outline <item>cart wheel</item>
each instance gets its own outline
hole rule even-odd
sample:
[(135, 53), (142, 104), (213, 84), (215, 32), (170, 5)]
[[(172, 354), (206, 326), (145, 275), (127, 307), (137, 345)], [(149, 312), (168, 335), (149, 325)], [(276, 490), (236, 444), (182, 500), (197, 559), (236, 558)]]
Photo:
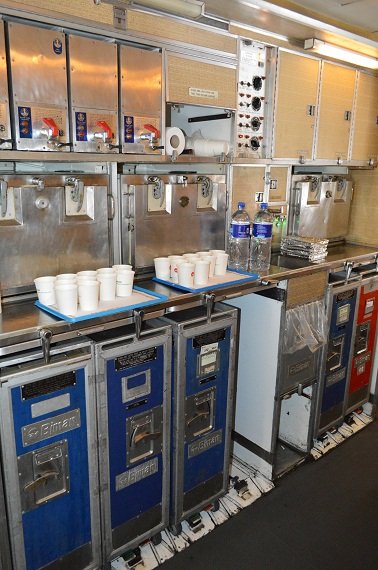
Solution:
[(219, 499), (217, 499), (213, 502), (211, 510), (213, 512), (217, 512), (220, 508), (220, 503)]
[(154, 546), (158, 546), (162, 541), (162, 536), (160, 532), (151, 537), (151, 541)]
[(170, 527), (169, 528), (170, 532), (175, 536), (178, 536), (182, 531), (182, 524), (180, 523), (176, 524), (178, 525), (173, 525)]

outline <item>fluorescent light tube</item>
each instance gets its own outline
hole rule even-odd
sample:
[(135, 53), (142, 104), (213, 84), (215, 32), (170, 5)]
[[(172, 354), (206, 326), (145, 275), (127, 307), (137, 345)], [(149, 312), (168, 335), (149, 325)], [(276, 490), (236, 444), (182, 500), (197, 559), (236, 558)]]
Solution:
[(304, 48), (325, 56), (364, 67), (372, 69), (378, 69), (378, 59), (370, 56), (366, 55), (341, 47), (319, 40), (315, 38), (305, 40)]
[(193, 19), (196, 19), (204, 15), (205, 6), (205, 2), (196, 0), (135, 0), (135, 2), (132, 0), (94, 0), (94, 4), (106, 3), (118, 6), (127, 5), (131, 7), (134, 3), (136, 6), (144, 7), (155, 10)]

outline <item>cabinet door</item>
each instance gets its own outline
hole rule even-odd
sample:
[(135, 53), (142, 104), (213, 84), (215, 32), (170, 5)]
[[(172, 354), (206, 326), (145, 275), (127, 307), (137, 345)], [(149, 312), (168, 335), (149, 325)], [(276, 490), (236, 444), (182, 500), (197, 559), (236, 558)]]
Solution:
[(277, 83), (276, 106), (274, 124), (274, 139), (273, 158), (298, 158), (311, 159), (312, 155), (318, 86), (320, 62), (315, 59), (286, 52), (280, 52)]
[(354, 70), (330, 63), (323, 62), (323, 67), (321, 79), (321, 88), (319, 110), (319, 117), (318, 132), (315, 158), (322, 159), (338, 160), (339, 159), (346, 160), (348, 155), (350, 132), (356, 73)]
[(217, 107), (223, 107), (227, 109), (236, 109), (236, 87), (237, 81), (235, 68), (213, 63), (206, 63), (200, 60), (178, 56), (168, 55), (167, 66), (167, 101), (175, 103), (186, 103), (194, 105), (207, 105)]
[(357, 100), (355, 114), (355, 121), (353, 137), (352, 156), (352, 160), (374, 160), (376, 163), (378, 156), (378, 77), (360, 72), (358, 83)]

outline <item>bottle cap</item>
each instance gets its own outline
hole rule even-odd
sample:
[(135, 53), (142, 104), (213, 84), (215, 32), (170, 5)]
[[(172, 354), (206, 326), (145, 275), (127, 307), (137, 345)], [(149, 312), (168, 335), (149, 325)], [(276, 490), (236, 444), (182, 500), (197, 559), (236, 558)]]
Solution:
[(245, 202), (240, 201), (239, 203), (238, 201), (238, 208), (245, 208)]

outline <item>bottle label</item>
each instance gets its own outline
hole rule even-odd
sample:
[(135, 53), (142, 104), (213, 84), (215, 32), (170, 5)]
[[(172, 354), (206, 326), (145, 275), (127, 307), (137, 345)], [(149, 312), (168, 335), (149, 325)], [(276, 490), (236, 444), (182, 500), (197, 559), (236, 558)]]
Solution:
[(252, 236), (258, 238), (271, 238), (272, 236), (272, 223), (263, 223), (259, 222), (261, 223), (253, 223)]
[(250, 236), (250, 225), (247, 221), (247, 223), (231, 223), (230, 234), (231, 238), (249, 238)]

